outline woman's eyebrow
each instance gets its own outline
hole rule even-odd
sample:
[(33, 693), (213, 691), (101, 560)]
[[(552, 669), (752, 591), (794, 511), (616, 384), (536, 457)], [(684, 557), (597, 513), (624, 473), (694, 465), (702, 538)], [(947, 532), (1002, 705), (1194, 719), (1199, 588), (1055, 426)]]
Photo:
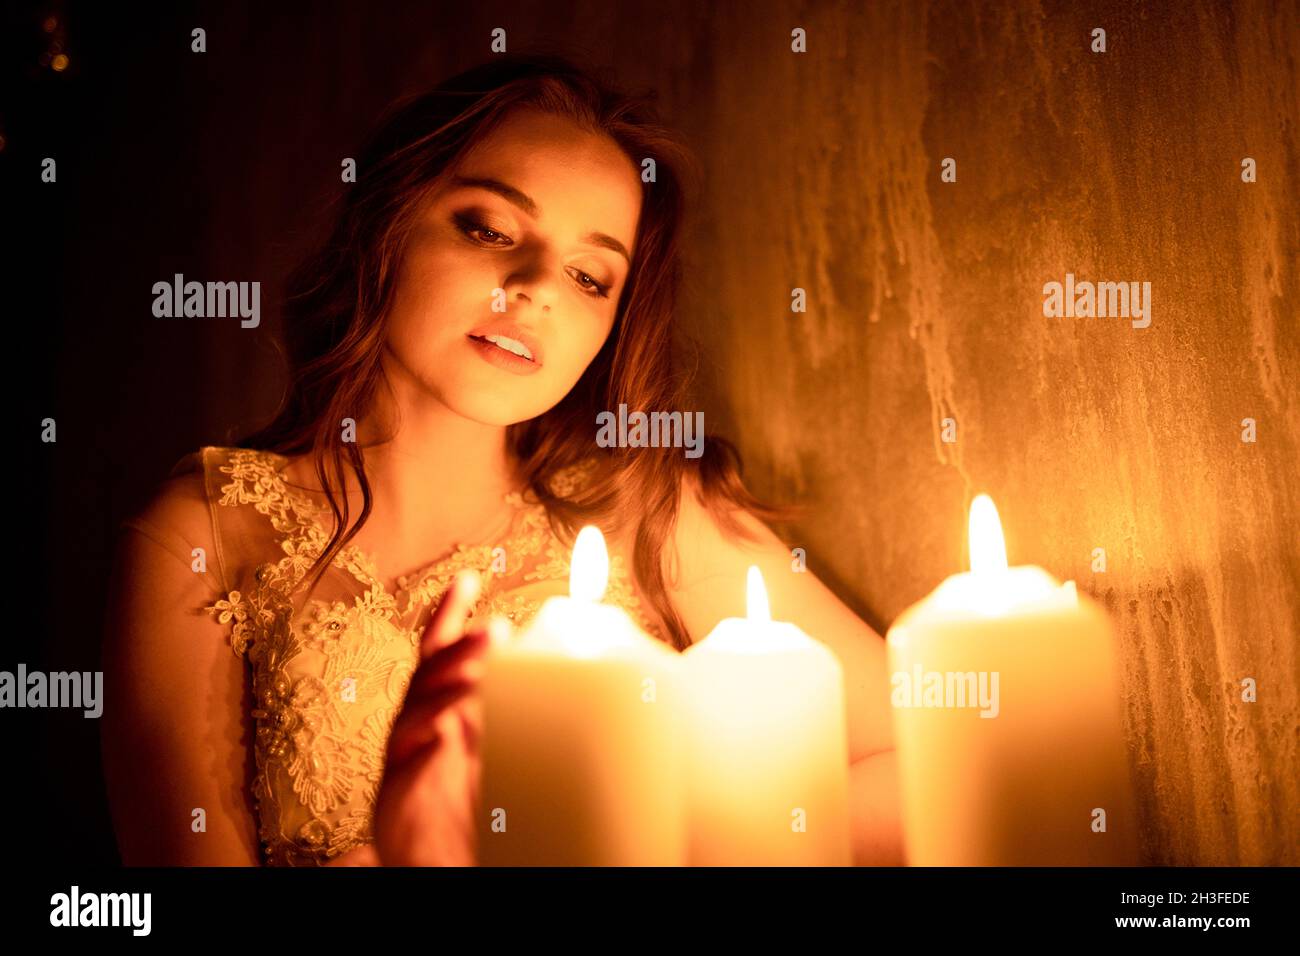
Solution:
[(540, 218), (541, 210), (532, 198), (515, 188), (496, 179), (476, 177), (457, 176), (453, 177), (451, 185), (457, 187), (481, 188), (496, 193), (529, 214), (532, 218)]
[[(479, 177), (468, 177), (457, 175), (452, 178), (451, 187), (480, 188), (497, 194), (536, 219), (541, 218), (541, 209), (532, 198), (514, 187), (493, 178)], [(593, 232), (583, 237), (581, 241), (609, 249), (621, 255), (630, 264), (630, 255), (624, 245), (615, 238), (603, 233)]]

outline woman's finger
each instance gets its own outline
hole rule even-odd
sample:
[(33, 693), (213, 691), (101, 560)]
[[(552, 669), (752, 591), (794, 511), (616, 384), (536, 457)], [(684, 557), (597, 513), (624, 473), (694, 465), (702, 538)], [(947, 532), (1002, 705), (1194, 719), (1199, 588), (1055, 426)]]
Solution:
[(460, 681), (441, 688), (404, 707), (395, 721), (389, 740), (387, 761), (395, 769), (421, 749), (440, 740), (441, 731), (439, 718), (458, 702), (474, 691), (477, 685), (471, 681)]
[[(480, 746), (483, 722), (483, 702), (480, 695), (475, 694), (462, 700), (454, 707), (462, 719), (462, 730), (467, 748), (471, 754), (477, 754)], [(509, 642), (513, 634), (513, 627), (508, 619), (494, 614), (481, 633), (485, 636), (488, 646), (499, 646)], [(482, 672), (476, 663), (475, 678), (482, 678)]]
[(482, 726), (481, 705), (473, 698), (465, 700), (466, 694), (476, 690), (484, 668), (483, 655), (490, 644), (509, 641), (512, 631), (509, 621), (495, 614), (482, 628), (469, 631), (448, 646), (435, 650), (413, 673), (403, 706), (391, 732), (392, 738), (403, 737), (396, 751), (402, 760), (415, 751), (435, 741), (438, 735), (438, 718), (448, 709), (462, 703), (460, 710), (466, 742), (473, 748), (477, 748)]
[(481, 580), (477, 571), (466, 568), (457, 574), (433, 614), (421, 639), (420, 650), (422, 658), (427, 657), (436, 650), (453, 642), (463, 633), (466, 620), (481, 589)]
[(472, 695), (461, 700), (457, 708), (462, 721), (462, 731), (468, 751), (472, 754), (478, 754), (482, 736), (482, 699), (477, 695)]
[(467, 633), (458, 640), (438, 650), (419, 664), (411, 677), (407, 693), (408, 699), (412, 699), (443, 684), (465, 679), (478, 679), (482, 670), (482, 657), (488, 646), (488, 636), (482, 631)]

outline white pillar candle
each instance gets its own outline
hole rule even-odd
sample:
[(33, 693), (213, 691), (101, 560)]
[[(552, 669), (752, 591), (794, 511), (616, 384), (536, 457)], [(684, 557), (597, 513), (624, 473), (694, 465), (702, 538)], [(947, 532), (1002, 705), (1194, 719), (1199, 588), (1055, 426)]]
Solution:
[(600, 530), (587, 525), (576, 538), (571, 566), (569, 597), (551, 596), (519, 636), (489, 649), (481, 689), (483, 705), (482, 783), (478, 838), (481, 866), (672, 866), (684, 863), (685, 837), (677, 731), (677, 651), (641, 631), (622, 609), (601, 603), (608, 579), (608, 557)]
[(1105, 612), (1068, 582), (1063, 586), (1039, 566), (1008, 567), (1000, 522), (991, 499), (981, 494), (972, 504), (970, 516), (970, 572), (949, 577), (930, 595), (901, 614), (887, 635), (904, 830), (909, 864), (921, 866), (1121, 865), (1135, 863), (1133, 806), (1122, 740), (1114, 636)]
[(683, 661), (690, 684), (688, 791), (690, 846), (688, 858), (692, 865), (752, 866), (847, 865), (851, 862), (848, 815), (848, 750), (842, 667), (832, 651), (790, 623), (772, 621), (759, 568), (750, 566), (747, 584), (747, 618), (725, 618), (705, 639), (684, 651)]

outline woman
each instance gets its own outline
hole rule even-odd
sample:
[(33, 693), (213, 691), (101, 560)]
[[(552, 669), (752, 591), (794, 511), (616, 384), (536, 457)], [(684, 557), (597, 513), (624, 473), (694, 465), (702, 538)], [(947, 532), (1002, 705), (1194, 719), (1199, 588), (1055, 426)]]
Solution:
[(846, 671), (856, 861), (898, 863), (899, 845), (883, 642), (812, 575), (791, 572), (790, 553), (760, 519), (778, 515), (743, 489), (734, 448), (713, 436), (698, 459), (678, 448), (597, 446), (595, 416), (605, 410), (673, 411), (689, 408), (672, 339), (681, 225), (693, 160), (643, 100), (621, 95), (557, 57), (504, 57), (452, 80), (394, 112), (363, 153), (331, 237), (295, 276), (285, 318), (291, 386), (273, 423), (230, 448), (208, 447), (186, 458), (121, 535), (104, 651), (109, 705), (103, 723), (106, 776), (123, 859), (127, 864), (472, 864), (479, 703), (473, 694), (489, 629), (527, 621), (546, 595), (567, 590), (567, 555), (577, 528), (590, 522), (605, 531), (614, 565), (608, 599), (627, 608), (649, 632), (681, 649), (742, 608), (746, 567), (762, 567), (775, 609), (836, 650)]

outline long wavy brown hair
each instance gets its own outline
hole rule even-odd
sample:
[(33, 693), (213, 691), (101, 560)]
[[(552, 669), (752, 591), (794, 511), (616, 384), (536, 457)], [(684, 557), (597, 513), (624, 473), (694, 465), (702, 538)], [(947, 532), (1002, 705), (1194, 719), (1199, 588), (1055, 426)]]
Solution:
[[(634, 526), (633, 574), (679, 650), (691, 641), (667, 594), (662, 552), (678, 516), (678, 495), (689, 470), (696, 471), (702, 503), (729, 535), (748, 537), (733, 511), (738, 507), (762, 519), (785, 520), (798, 509), (761, 502), (743, 485), (738, 449), (722, 436), (708, 435), (697, 460), (671, 448), (598, 448), (595, 443), (596, 413), (625, 404), (634, 411), (691, 409), (690, 385), (698, 363), (695, 348), (673, 332), (681, 276), (680, 245), (684, 217), (699, 188), (699, 165), (683, 140), (660, 123), (652, 94), (629, 94), (559, 55), (503, 55), (392, 107), (359, 157), (357, 182), (348, 186), (328, 240), (290, 276), (284, 322), (288, 388), (273, 421), (238, 444), (286, 455), (311, 455), (335, 520), (333, 535), (309, 571), (313, 585), (372, 512), (372, 495), (359, 446), (342, 438), (340, 420), (365, 412), (382, 380), (381, 357), (398, 268), (416, 212), (441, 173), (500, 123), (511, 109), (529, 107), (561, 115), (616, 142), (640, 169), (644, 157), (654, 159), (655, 180), (643, 183), (641, 213), (630, 271), (609, 337), (575, 386), (556, 406), (536, 418), (507, 427), (507, 439), (561, 541), (571, 541), (582, 524), (595, 523), (610, 535)], [(555, 472), (594, 457), (598, 465), (589, 481), (561, 496), (550, 485)], [(356, 524), (349, 529), (349, 501), (340, 480), (345, 460), (357, 477), (364, 503)]]

